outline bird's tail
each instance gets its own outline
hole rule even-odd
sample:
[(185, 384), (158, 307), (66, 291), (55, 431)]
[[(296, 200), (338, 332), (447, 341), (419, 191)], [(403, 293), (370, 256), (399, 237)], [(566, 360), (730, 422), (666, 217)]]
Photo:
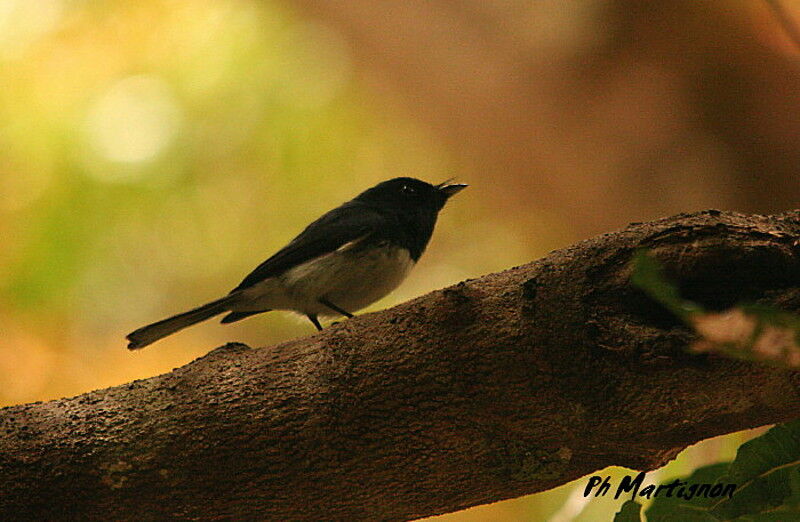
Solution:
[(210, 302), (199, 307), (140, 328), (125, 336), (130, 342), (127, 349), (134, 350), (141, 349), (158, 340), (182, 329), (228, 311), (231, 304), (238, 296), (234, 293), (217, 300)]

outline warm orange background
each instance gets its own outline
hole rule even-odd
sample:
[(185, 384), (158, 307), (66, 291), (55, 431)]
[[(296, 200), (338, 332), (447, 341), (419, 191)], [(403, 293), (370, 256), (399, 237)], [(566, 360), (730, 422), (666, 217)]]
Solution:
[[(556, 247), (636, 221), (710, 207), (763, 213), (795, 208), (800, 197), (800, 53), (764, 0), (673, 1), (641, 0), (458, 2), (363, 0), (316, 2), (309, 0), (161, 0), (72, 2), (65, 0), (0, 0), (0, 405), (68, 396), (166, 372), (231, 339), (259, 346), (314, 332), (308, 323), (279, 312), (224, 327), (214, 322), (192, 328), (137, 354), (124, 350), (124, 334), (140, 325), (220, 296), (319, 214), (383, 179), (407, 174), (437, 183), (453, 176), (471, 185), (443, 213), (428, 251), (404, 286), (372, 308), (384, 307), (461, 280), (529, 261)], [(580, 502), (584, 479), (555, 491), (446, 516), (453, 520), (604, 520), (621, 504), (607, 499)], [(651, 481), (732, 456), (746, 434), (735, 434), (693, 447)], [(788, 15), (800, 19), (799, 2), (784, 0)]]

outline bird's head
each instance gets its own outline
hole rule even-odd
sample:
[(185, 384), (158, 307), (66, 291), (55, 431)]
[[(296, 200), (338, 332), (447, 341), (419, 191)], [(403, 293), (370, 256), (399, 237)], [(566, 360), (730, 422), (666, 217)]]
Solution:
[(438, 212), (444, 205), (450, 197), (468, 186), (464, 184), (456, 184), (450, 183), (451, 180), (435, 185), (411, 177), (401, 177), (382, 182), (359, 195), (356, 199), (363, 202), (409, 211), (423, 210)]

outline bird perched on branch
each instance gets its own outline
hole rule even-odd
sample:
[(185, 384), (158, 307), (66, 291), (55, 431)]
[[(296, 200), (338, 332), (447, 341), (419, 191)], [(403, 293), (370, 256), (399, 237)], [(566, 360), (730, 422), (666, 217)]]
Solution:
[(261, 264), (226, 296), (191, 310), (137, 329), (127, 336), (130, 350), (140, 349), (162, 338), (189, 326), (227, 312), (221, 322), (228, 323), (271, 310), (290, 310), (304, 315), (321, 331), (319, 317), (340, 315), (348, 317), (394, 290), (405, 278), (425, 249), (432, 234), (438, 214), (450, 197), (468, 185), (445, 182), (435, 185), (413, 178), (404, 177), (385, 181), (363, 192), (353, 199), (328, 212), (312, 223), (287, 245)]

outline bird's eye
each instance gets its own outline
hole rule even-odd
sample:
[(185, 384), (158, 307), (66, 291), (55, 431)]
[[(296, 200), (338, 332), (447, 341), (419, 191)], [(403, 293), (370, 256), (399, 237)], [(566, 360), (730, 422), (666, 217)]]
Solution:
[(401, 188), (401, 191), (403, 194), (408, 196), (416, 194), (416, 189), (413, 187), (409, 185), (404, 184)]

